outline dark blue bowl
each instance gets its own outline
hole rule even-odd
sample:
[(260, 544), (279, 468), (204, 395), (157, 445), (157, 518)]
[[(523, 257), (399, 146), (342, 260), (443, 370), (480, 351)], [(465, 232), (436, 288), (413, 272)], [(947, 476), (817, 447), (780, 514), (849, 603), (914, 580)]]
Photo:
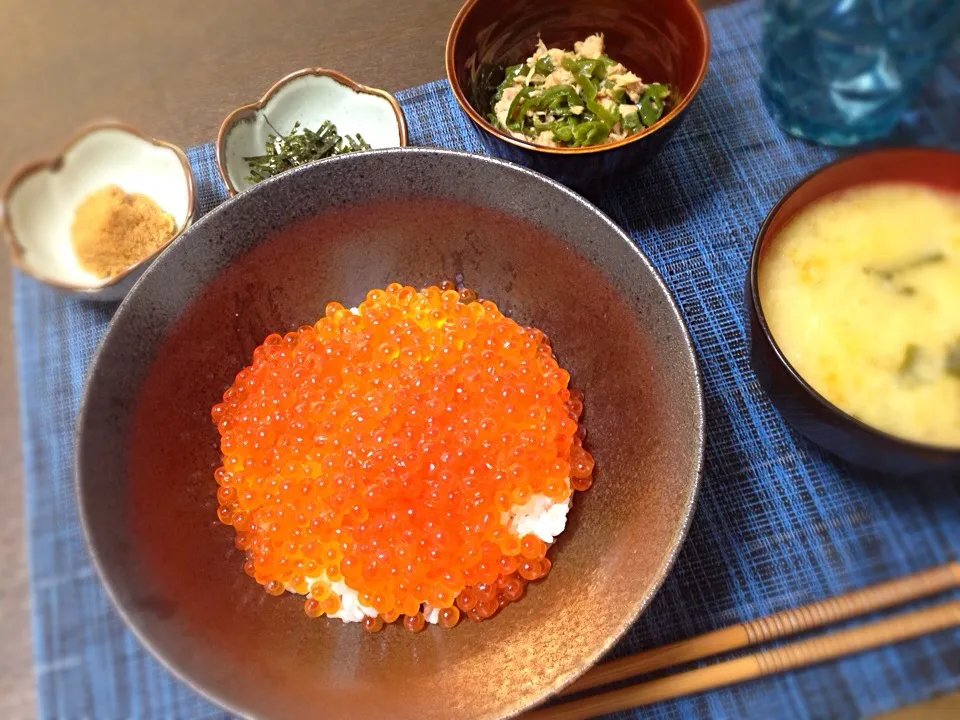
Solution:
[[(575, 189), (588, 192), (603, 181), (648, 164), (675, 133), (706, 75), (710, 53), (710, 36), (704, 16), (694, 0), (557, 0), (547, 3), (524, 0), (468, 0), (455, 18), (446, 43), (446, 74), (458, 104), (479, 129), (489, 152), (550, 176)], [(671, 85), (677, 100), (658, 123), (625, 139), (605, 145), (580, 148), (548, 148), (520, 140), (494, 127), (486, 118), (494, 91), (504, 77), (503, 68), (529, 58), (540, 36), (549, 46), (571, 48), (575, 42), (597, 32), (604, 34), (608, 54), (645, 79)]]

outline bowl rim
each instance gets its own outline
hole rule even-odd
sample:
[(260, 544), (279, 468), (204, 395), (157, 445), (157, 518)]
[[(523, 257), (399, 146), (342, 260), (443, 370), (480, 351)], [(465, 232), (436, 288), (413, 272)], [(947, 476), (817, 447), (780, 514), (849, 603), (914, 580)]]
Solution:
[[(775, 357), (791, 378), (815, 403), (841, 421), (878, 440), (891, 444), (904, 452), (935, 454), (952, 461), (960, 459), (960, 448), (925, 443), (898, 436), (868, 424), (848, 413), (819, 393), (799, 372), (788, 359), (777, 342), (767, 322), (760, 298), (758, 276), (761, 252), (767, 241), (768, 229), (790, 198), (819, 176), (840, 166), (857, 163), (882, 154), (896, 155), (901, 153), (918, 154), (934, 157), (946, 154), (960, 160), (960, 152), (945, 148), (897, 146), (865, 151), (836, 159), (806, 174), (784, 194), (767, 214), (755, 237), (748, 269), (748, 283), (751, 303), (759, 326)], [(846, 186), (837, 192), (842, 192), (855, 187), (886, 182), (867, 179)], [(810, 202), (802, 207), (810, 207)]]
[(696, 0), (682, 0), (693, 13), (698, 22), (704, 42), (704, 51), (697, 77), (691, 89), (678, 104), (652, 126), (611, 143), (582, 147), (547, 147), (513, 137), (492, 125), (486, 118), (480, 115), (467, 99), (457, 78), (454, 59), (457, 41), (463, 24), (467, 16), (482, 0), (466, 0), (456, 16), (448, 33), (445, 48), (445, 70), (448, 83), (457, 103), (478, 128), (499, 140), (506, 142), (523, 149), (553, 155), (578, 155), (599, 153), (619, 148), (648, 136), (664, 128), (681, 115), (682, 111), (690, 104), (698, 93), (707, 75), (712, 51), (711, 33), (705, 15)]
[(290, 73), (273, 83), (258, 100), (238, 107), (228, 113), (220, 125), (215, 142), (215, 152), (217, 169), (230, 197), (237, 195), (241, 191), (236, 189), (230, 179), (227, 171), (226, 150), (226, 139), (234, 126), (261, 111), (284, 86), (305, 76), (327, 77), (357, 93), (380, 97), (388, 102), (395, 115), (400, 138), (400, 147), (406, 147), (408, 143), (408, 128), (404, 113), (396, 98), (387, 91), (358, 83), (339, 71), (321, 67), (308, 67)]
[[(508, 708), (504, 717), (511, 717), (541, 704), (578, 678), (603, 657), (649, 607), (675, 565), (692, 525), (701, 489), (705, 465), (706, 431), (706, 413), (702, 372), (691, 333), (678, 302), (658, 269), (648, 257), (607, 214), (581, 196), (555, 180), (523, 166), (497, 158), (464, 151), (430, 147), (385, 148), (336, 156), (326, 162), (347, 163), (358, 156), (381, 155), (397, 155), (453, 156), (468, 161), (497, 165), (526, 176), (532, 181), (542, 181), (563, 193), (568, 199), (594, 213), (610, 228), (624, 239), (653, 275), (654, 280), (668, 299), (669, 311), (679, 325), (683, 349), (692, 366), (696, 416), (696, 462), (692, 475), (688, 500), (682, 508), (681, 515), (669, 541), (662, 566), (653, 574), (648, 592), (637, 598), (626, 622), (612, 634), (574, 669), (557, 678), (536, 697), (528, 700), (525, 705)], [(127, 627), (154, 658), (175, 677), (203, 697), (239, 717), (251, 717), (207, 687), (196, 682), (160, 650), (135, 621), (127, 606), (119, 601), (117, 589), (111, 581), (91, 538), (91, 523), (81, 470), (82, 439), (86, 427), (91, 421), (89, 410), (93, 372), (100, 362), (124, 312), (133, 302), (140, 284), (148, 282), (150, 271), (149, 267), (120, 303), (92, 357), (83, 384), (72, 437), (74, 493), (84, 542), (102, 587)], [(297, 175), (314, 172), (320, 163), (310, 163), (292, 169), (255, 185), (245, 192), (229, 198), (198, 220), (194, 227), (201, 229), (251, 193), (265, 192), (264, 188), (275, 183), (288, 182)]]
[[(85, 124), (73, 132), (53, 156), (39, 158), (20, 165), (14, 170), (0, 194), (0, 230), (6, 239), (12, 264), (20, 271), (40, 282), (60, 290), (91, 294), (95, 294), (117, 285), (130, 275), (148, 265), (188, 229), (195, 217), (196, 209), (196, 198), (195, 181), (191, 167), (184, 151), (175, 144), (154, 138), (132, 125), (115, 119), (104, 119)], [(85, 285), (67, 282), (49, 277), (27, 264), (25, 260), (26, 250), (14, 232), (8, 209), (10, 198), (19, 184), (35, 173), (44, 171), (59, 172), (65, 161), (65, 156), (82, 140), (93, 133), (111, 129), (125, 132), (159, 148), (173, 151), (182, 166), (186, 183), (187, 201), (187, 211), (184, 221), (175, 234), (149, 255), (98, 285)]]

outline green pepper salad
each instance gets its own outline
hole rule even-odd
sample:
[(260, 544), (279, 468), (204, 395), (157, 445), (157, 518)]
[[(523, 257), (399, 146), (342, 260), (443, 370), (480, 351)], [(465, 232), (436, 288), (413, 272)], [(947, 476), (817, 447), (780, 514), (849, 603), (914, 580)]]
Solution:
[(548, 147), (583, 147), (615, 142), (656, 123), (662, 116), (670, 97), (669, 87), (660, 83), (644, 84), (638, 76), (604, 54), (603, 35), (596, 34), (574, 45), (573, 52), (548, 47), (540, 39), (535, 54), (523, 63), (506, 68), (506, 76), (492, 98), (489, 119), (495, 126), (508, 132), (515, 137)]

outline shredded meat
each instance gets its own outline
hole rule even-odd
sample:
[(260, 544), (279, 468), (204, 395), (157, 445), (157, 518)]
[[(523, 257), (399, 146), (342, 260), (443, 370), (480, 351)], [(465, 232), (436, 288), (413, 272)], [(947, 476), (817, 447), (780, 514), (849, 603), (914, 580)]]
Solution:
[(603, 53), (604, 47), (603, 36), (600, 34), (590, 35), (586, 40), (576, 42), (574, 46), (575, 52), (583, 58), (592, 59), (598, 59)]

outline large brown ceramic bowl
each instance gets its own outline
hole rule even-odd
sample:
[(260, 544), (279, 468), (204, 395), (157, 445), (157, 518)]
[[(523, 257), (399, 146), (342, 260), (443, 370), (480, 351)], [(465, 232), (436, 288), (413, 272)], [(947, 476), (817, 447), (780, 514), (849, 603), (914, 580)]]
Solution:
[[(493, 154), (528, 166), (579, 190), (591, 192), (603, 181), (628, 172), (635, 172), (651, 161), (678, 129), (707, 72), (710, 53), (709, 29), (696, 0), (555, 0), (466, 0), (448, 34), (445, 58), (447, 77), (457, 102), (480, 131), (486, 145)], [(487, 119), (493, 93), (504, 77), (504, 68), (523, 61), (531, 55), (540, 36), (548, 46), (572, 49), (575, 42), (597, 32), (604, 34), (607, 54), (638, 74), (645, 82), (661, 82), (671, 86), (674, 98), (663, 118), (650, 128), (610, 144), (581, 148), (548, 148), (520, 140), (494, 127)]]
[(868, 425), (839, 409), (810, 386), (789, 362), (776, 342), (765, 319), (758, 290), (758, 272), (771, 242), (790, 220), (809, 205), (830, 194), (858, 186), (881, 182), (900, 182), (919, 183), (960, 193), (960, 153), (944, 150), (915, 148), (878, 150), (851, 157), (824, 167), (803, 180), (781, 199), (768, 215), (756, 238), (747, 279), (746, 304), (752, 365), (761, 384), (785, 419), (809, 439), (848, 462), (889, 473), (903, 474), (960, 472), (960, 450), (922, 444), (896, 437)]
[[(76, 474), (85, 534), (106, 588), (138, 637), (180, 677), (236, 714), (264, 718), (492, 718), (512, 715), (548, 697), (598, 660), (645, 608), (672, 564), (691, 518), (701, 464), (703, 420), (697, 363), (679, 311), (650, 263), (612, 222), (574, 193), (522, 168), (472, 155), (423, 148), (356, 153), (294, 170), (237, 195), (197, 223), (154, 264), (117, 311), (88, 377), (78, 425)], [(243, 554), (234, 547), (232, 529), (218, 523), (213, 470), (219, 464), (218, 435), (208, 413), (266, 335), (315, 321), (332, 298), (355, 306), (369, 289), (398, 279), (422, 287), (457, 275), (522, 324), (536, 324), (550, 335), (559, 358), (585, 394), (587, 439), (597, 463), (594, 487), (577, 498), (567, 531), (551, 553), (554, 569), (523, 598), (489, 621), (413, 634), (393, 625), (372, 636), (358, 626), (305, 616), (302, 597), (270, 597), (243, 572)]]

